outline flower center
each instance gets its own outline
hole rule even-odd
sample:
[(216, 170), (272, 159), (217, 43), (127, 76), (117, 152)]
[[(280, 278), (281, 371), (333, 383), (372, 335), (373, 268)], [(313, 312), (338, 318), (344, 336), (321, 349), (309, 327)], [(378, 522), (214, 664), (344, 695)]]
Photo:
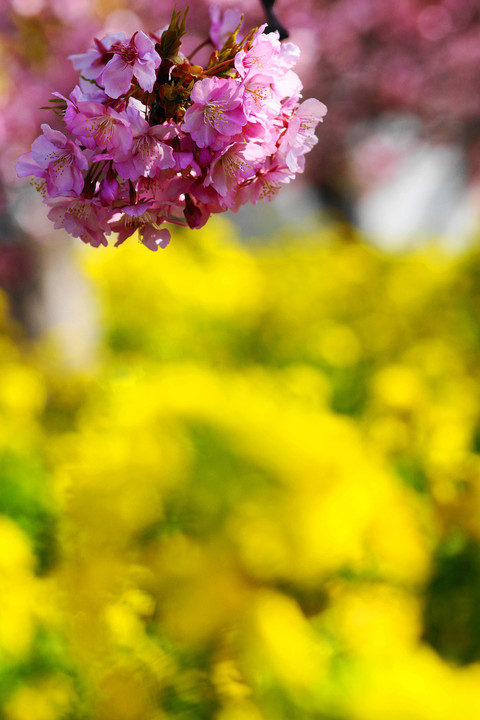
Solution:
[[(205, 125), (207, 122), (213, 125), (216, 121), (220, 120), (224, 117), (226, 108), (225, 107), (225, 101), (213, 101), (204, 105), (204, 121)], [(228, 123), (227, 119), (224, 120)]]
[(86, 203), (79, 200), (75, 201), (66, 209), (65, 214), (71, 215), (81, 222), (85, 222), (89, 216), (90, 210)]
[(71, 151), (67, 150), (63, 150), (63, 151), (57, 154), (53, 160), (50, 170), (56, 177), (61, 176), (65, 171), (69, 169), (73, 162), (73, 155)]
[(138, 56), (138, 52), (135, 46), (131, 44), (124, 44), (120, 42), (116, 42), (111, 46), (111, 51), (118, 55), (128, 64), (133, 64)]
[(239, 156), (234, 154), (230, 152), (226, 152), (224, 156), (222, 156), (222, 161), (225, 173), (231, 177), (236, 178), (238, 173), (242, 171), (245, 168), (246, 164)]
[(36, 179), (36, 178), (32, 180), (31, 179), (30, 183), (44, 199), (46, 196), (46, 181), (42, 179)]
[(90, 134), (100, 143), (108, 143), (112, 138), (114, 130), (115, 119), (106, 114), (92, 119)]
[(256, 67), (261, 68), (263, 67), (263, 61), (261, 57), (257, 55), (248, 55), (244, 57), (243, 63), (245, 67), (250, 68), (254, 66), (258, 66)]
[(280, 188), (280, 184), (272, 181), (262, 181), (262, 188), (259, 196), (261, 200), (270, 200), (274, 198)]
[(142, 158), (145, 161), (149, 159), (153, 153), (155, 144), (157, 144), (152, 137), (147, 135), (143, 135), (134, 142), (133, 149), (133, 154), (139, 154)]
[(267, 96), (267, 89), (265, 86), (257, 85), (247, 85), (245, 89), (253, 96), (256, 105), (261, 105)]
[(300, 125), (300, 130), (309, 133), (307, 134), (312, 134), (315, 130), (317, 124), (312, 117), (306, 117), (301, 120)]
[(147, 210), (143, 214), (139, 215), (131, 215), (125, 214), (125, 225), (128, 229), (128, 227), (137, 227), (145, 225), (145, 224), (154, 223), (156, 218), (151, 212)]

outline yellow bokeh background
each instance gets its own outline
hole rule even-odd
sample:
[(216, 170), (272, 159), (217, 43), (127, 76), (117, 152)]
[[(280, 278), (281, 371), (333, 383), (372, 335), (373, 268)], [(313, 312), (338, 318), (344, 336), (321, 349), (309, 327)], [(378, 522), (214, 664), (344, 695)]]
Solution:
[(118, 249), (78, 249), (78, 263), (88, 279), (100, 316), (100, 339), (92, 365), (73, 370), (64, 364), (55, 346), (55, 333), (27, 342), (13, 320), (3, 296), (0, 311), (0, 716), (12, 720), (476, 720), (480, 715), (480, 421), (478, 370), (480, 358), (480, 254), (475, 248), (453, 257), (434, 246), (401, 255), (380, 252), (336, 223), (304, 236), (287, 231), (273, 243), (241, 245), (228, 221), (217, 217), (200, 232), (177, 231), (169, 248), (155, 257), (134, 241)]

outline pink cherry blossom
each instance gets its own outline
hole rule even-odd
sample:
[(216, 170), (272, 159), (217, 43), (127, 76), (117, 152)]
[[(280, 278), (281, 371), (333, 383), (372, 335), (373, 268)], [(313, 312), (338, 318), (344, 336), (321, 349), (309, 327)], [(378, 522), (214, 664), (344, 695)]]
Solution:
[(288, 183), (293, 176), (286, 168), (280, 168), (276, 162), (270, 161), (269, 166), (257, 172), (255, 178), (248, 180), (240, 186), (239, 190), (236, 197), (236, 205), (233, 209), (237, 209), (242, 205), (249, 202), (255, 205), (260, 201), (266, 201), (271, 202), (277, 195), (281, 188), (281, 183)]
[(112, 46), (127, 41), (124, 32), (119, 33), (110, 33), (100, 40), (96, 38), (94, 40), (95, 47), (90, 49), (86, 53), (74, 54), (69, 56), (74, 68), (85, 78), (89, 80), (97, 80), (112, 56)]
[(141, 241), (146, 247), (152, 251), (158, 251), (159, 248), (163, 249), (167, 247), (171, 239), (171, 235), (168, 229), (164, 228), (157, 228), (150, 225), (145, 225), (140, 231), (140, 235)]
[(118, 220), (112, 221), (111, 226), (118, 234), (118, 239), (114, 246), (119, 246), (138, 230), (141, 242), (152, 251), (156, 251), (160, 248), (164, 248), (170, 243), (170, 233), (168, 229), (159, 227), (159, 221), (158, 214), (154, 211), (152, 202), (145, 202), (122, 208), (123, 216)]
[(294, 114), (300, 121), (300, 132), (305, 136), (313, 136), (316, 128), (319, 122), (322, 122), (327, 113), (327, 108), (325, 104), (314, 98), (309, 98), (301, 103)]
[(250, 143), (235, 143), (219, 153), (215, 156), (209, 172), (207, 176), (206, 185), (212, 185), (215, 189), (222, 197), (226, 197), (229, 193), (237, 187), (240, 182), (250, 177), (254, 177), (257, 170), (265, 159), (265, 153), (261, 146), (256, 143), (252, 142)]
[[(304, 170), (305, 156), (317, 142), (314, 131), (327, 109), (317, 99), (299, 103), (303, 84), (292, 69), (298, 57), (298, 49), (290, 43), (282, 45), (277, 35), (263, 35), (264, 26), (251, 34), (245, 45), (227, 47), (220, 56), (213, 52), (206, 70), (192, 66), (179, 52), (181, 26), (175, 14), (166, 38), (153, 36), (158, 45), (140, 30), (127, 41), (124, 34), (111, 34), (100, 40), (88, 52), (71, 58), (80, 75), (77, 84), (68, 96), (54, 92), (56, 113), (63, 119), (64, 133), (42, 124), (43, 134), (33, 142), (31, 152), (22, 155), (15, 166), (20, 177), (31, 176), (49, 210), (48, 215), (55, 225), (94, 247), (108, 244), (107, 237), (114, 231), (117, 247), (137, 232), (141, 243), (154, 252), (167, 246), (171, 237), (166, 224), (200, 229), (213, 214), (237, 209), (245, 203), (272, 199), (282, 186)], [(238, 27), (238, 13), (222, 16), (214, 11), (212, 33), (218, 33), (217, 39)], [(173, 48), (156, 75), (161, 61), (155, 47)]]
[(282, 158), (285, 164), (292, 173), (303, 172), (305, 160), (304, 155), (311, 150), (318, 141), (314, 133), (319, 122), (322, 122), (327, 110), (326, 106), (318, 100), (312, 98), (305, 101), (299, 106), (295, 114), (291, 119), (287, 130), (282, 139), (279, 147), (278, 156)]
[(226, 211), (229, 207), (225, 199), (211, 185), (207, 186), (202, 180), (198, 179), (192, 184), (189, 194), (193, 203), (200, 213), (196, 213), (191, 212), (192, 208), (187, 206), (188, 199), (185, 193), (185, 216), (190, 227), (202, 227), (207, 221), (210, 215)]
[(270, 125), (270, 121), (278, 116), (281, 110), (281, 97), (274, 90), (271, 85), (258, 81), (256, 77), (249, 78), (248, 76), (243, 80), (243, 85), (245, 93), (245, 106), (249, 121), (263, 124), (266, 128)]
[(286, 71), (291, 70), (297, 63), (300, 57), (300, 48), (295, 44), (291, 42), (284, 42), (280, 44), (278, 59), (276, 61), (278, 67), (282, 68)]
[(123, 153), (128, 152), (132, 144), (132, 132), (129, 121), (125, 113), (120, 113), (112, 108), (97, 102), (78, 102), (74, 111), (66, 119), (67, 128), (82, 144), (91, 149), (117, 150)]
[(230, 138), (240, 133), (247, 120), (243, 104), (243, 87), (240, 82), (231, 78), (221, 78), (213, 77), (199, 80), (194, 86), (191, 92), (191, 99), (193, 103), (186, 111), (182, 129), (189, 134), (200, 148), (210, 147), (215, 150), (219, 149), (227, 144)]
[(256, 82), (266, 84), (270, 84), (278, 73), (278, 62), (281, 55), (281, 45), (277, 35), (275, 33), (269, 34), (257, 33), (250, 47), (247, 51), (243, 50), (239, 51), (235, 58), (235, 67), (241, 78), (256, 78)]
[(79, 237), (82, 241), (95, 247), (108, 244), (105, 235), (111, 232), (107, 222), (108, 214), (106, 210), (102, 208), (97, 200), (84, 198), (59, 198), (48, 203), (52, 206), (48, 216), (53, 222), (56, 229), (63, 228), (74, 237)]
[(156, 70), (159, 66), (161, 61), (160, 57), (156, 51), (154, 42), (142, 31), (137, 31), (128, 42), (120, 40), (112, 44), (111, 50), (114, 54), (113, 58), (109, 60), (98, 79), (99, 84), (103, 86), (107, 94), (112, 98), (117, 98), (126, 93), (130, 88), (134, 76), (143, 90), (152, 91), (156, 76)]
[(54, 92), (53, 95), (57, 98), (66, 102), (66, 108), (64, 114), (64, 121), (68, 129), (70, 123), (79, 111), (78, 103), (85, 102), (89, 102), (104, 103), (107, 99), (105, 92), (97, 86), (89, 83), (84, 83), (84, 88), (77, 84), (68, 97), (64, 96), (58, 92)]
[(31, 152), (22, 155), (16, 167), (19, 176), (33, 175), (44, 178), (46, 182), (46, 189), (50, 197), (70, 195), (78, 195), (83, 191), (84, 181), (82, 171), (87, 169), (88, 161), (81, 149), (61, 132), (53, 129), (47, 124), (42, 124), (43, 135), (39, 136), (32, 144)]
[(275, 96), (282, 101), (283, 111), (290, 111), (294, 109), (302, 96), (303, 85), (298, 75), (293, 70), (289, 70), (284, 74), (279, 74), (279, 76), (273, 80), (271, 87)]
[(125, 156), (117, 158), (115, 165), (120, 177), (134, 181), (141, 177), (154, 177), (157, 171), (175, 167), (176, 163), (172, 148), (164, 141), (171, 137), (170, 129), (161, 125), (151, 126), (134, 107), (128, 107), (126, 114), (133, 132), (133, 142)]

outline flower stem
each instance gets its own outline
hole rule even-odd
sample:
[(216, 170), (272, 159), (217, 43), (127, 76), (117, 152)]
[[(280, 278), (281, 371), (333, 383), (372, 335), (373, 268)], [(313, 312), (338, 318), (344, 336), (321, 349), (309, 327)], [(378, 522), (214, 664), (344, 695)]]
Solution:
[(234, 59), (233, 58), (218, 64), (214, 67), (210, 68), (204, 72), (204, 76), (207, 76), (214, 72), (214, 74), (220, 69), (222, 69), (227, 66), (234, 63)]

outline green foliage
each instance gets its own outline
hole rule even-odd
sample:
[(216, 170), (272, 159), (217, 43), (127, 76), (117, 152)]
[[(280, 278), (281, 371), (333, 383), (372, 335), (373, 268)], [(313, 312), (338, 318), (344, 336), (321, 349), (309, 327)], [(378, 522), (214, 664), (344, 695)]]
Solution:
[(433, 574), (427, 588), (425, 610), (425, 639), (443, 656), (449, 661), (461, 664), (468, 664), (480, 660), (480, 546), (478, 542), (471, 539), (465, 543), (456, 543), (454, 547), (448, 540), (439, 548), (435, 562)]
[(37, 557), (39, 572), (45, 572), (53, 562), (56, 552), (56, 539), (55, 516), (52, 510), (52, 501), (49, 484), (49, 478), (45, 467), (39, 454), (18, 454), (10, 450), (5, 450), (0, 456), (0, 513), (15, 520), (18, 524), (31, 538), (33, 549)]
[(188, 8), (183, 12), (177, 12), (173, 10), (169, 26), (162, 34), (160, 41), (160, 55), (162, 59), (174, 59), (178, 54), (180, 47), (182, 38), (186, 32), (186, 19), (188, 12)]

